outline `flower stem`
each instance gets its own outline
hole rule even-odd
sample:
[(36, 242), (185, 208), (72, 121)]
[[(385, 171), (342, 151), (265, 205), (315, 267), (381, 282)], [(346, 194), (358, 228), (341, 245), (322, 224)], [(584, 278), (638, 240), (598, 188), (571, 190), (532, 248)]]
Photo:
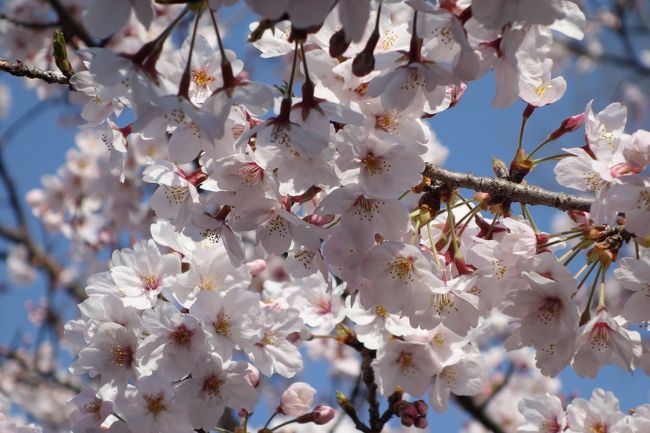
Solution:
[[(590, 308), (593, 298), (594, 293), (599, 280), (599, 277), (603, 269), (602, 266), (598, 266), (598, 270), (593, 282), (585, 308), (582, 313), (580, 319), (579, 326), (582, 326), (588, 322), (591, 318), (590, 312)], [(595, 262), (598, 263), (600, 262)]]
[[(575, 297), (578, 292), (593, 271), (595, 269), (599, 262), (598, 261), (594, 261), (590, 266), (586, 274), (577, 286), (576, 290), (571, 297)], [(584, 265), (588, 267), (588, 264)], [(577, 279), (578, 275), (576, 275)]]
[(547, 144), (552, 141), (549, 137), (538, 145), (527, 155), (527, 159), (530, 159), (533, 155)]

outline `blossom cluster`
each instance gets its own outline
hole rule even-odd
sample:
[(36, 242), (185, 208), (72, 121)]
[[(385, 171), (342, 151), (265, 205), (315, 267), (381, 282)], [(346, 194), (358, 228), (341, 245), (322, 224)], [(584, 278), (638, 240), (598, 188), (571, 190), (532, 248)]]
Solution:
[[(70, 371), (96, 380), (72, 401), (72, 432), (188, 432), (216, 427), (226, 407), (246, 419), (258, 404), (260, 383), (273, 376), (293, 378), (303, 370), (303, 349), (333, 338), (373, 357), (370, 365), (382, 396), (424, 397), (435, 411), (445, 412), (451, 396), (479, 395), (485, 390), (490, 328), (501, 326), (506, 350), (526, 350), (528, 367), (539, 376), (519, 382), (517, 398), (570, 365), (581, 376), (595, 377), (604, 365), (615, 364), (631, 372), (639, 368), (650, 374), (650, 342), (630, 327), (650, 321), (650, 179), (645, 171), (650, 161), (650, 131), (625, 132), (626, 108), (618, 102), (595, 114), (590, 102), (584, 114), (569, 117), (538, 147), (527, 153), (520, 142), (510, 166), (495, 161), (495, 175), (519, 185), (536, 165), (559, 158), (554, 170), (561, 185), (596, 194), (591, 211), (571, 210), (566, 231), (542, 233), (524, 204), (521, 217), (513, 213), (508, 197), (486, 192), (466, 200), (455, 187), (427, 176), (427, 164), (443, 162), (447, 152), (425, 120), (461, 104), (466, 87), (492, 70), (496, 77), (495, 107), (511, 106), (519, 97), (526, 103), (521, 129), (537, 109), (562, 98), (567, 81), (552, 75), (551, 49), (555, 37), (582, 38), (586, 19), (576, 1), (444, 0), (436, 4), (422, 0), (248, 0), (244, 3), (260, 18), (250, 25), (251, 41), (263, 58), (280, 57), (289, 65), (288, 80), (275, 87), (253, 80), (243, 61), (223, 45), (221, 11), (237, 0), (210, 0), (181, 5), (155, 5), (149, 0), (93, 1), (87, 4), (81, 18), (93, 38), (107, 39), (105, 46), (78, 46), (70, 80), (84, 127), (58, 175), (43, 178), (43, 188), (31, 191), (26, 200), (48, 229), (62, 231), (72, 243), (79, 266), (68, 271), (88, 278), (79, 318), (66, 323), (65, 341), (76, 357)], [(643, 405), (631, 416), (622, 415), (614, 395), (597, 390), (590, 401), (575, 399), (565, 408), (556, 396), (521, 399), (517, 432), (605, 432), (644, 431), (650, 421), (650, 411)], [(304, 389), (290, 389), (280, 411), (301, 423), (323, 424), (334, 417), (330, 407), (302, 405)], [(556, 157), (533, 159), (534, 153), (584, 125), (586, 143)], [(395, 411), (407, 426), (426, 427), (426, 403), (402, 401)], [(613, 268), (616, 279), (627, 292), (622, 310), (608, 302), (606, 273)], [(30, 279), (23, 251), (11, 253), (15, 279)], [(9, 7), (22, 20), (37, 14), (18, 0)], [(178, 47), (170, 35), (187, 22), (189, 29)], [(574, 275), (566, 265), (584, 252), (585, 263)], [(109, 264), (95, 258), (97, 251), (112, 251)], [(4, 42), (20, 57), (22, 46)], [(623, 258), (627, 244), (635, 251)]]

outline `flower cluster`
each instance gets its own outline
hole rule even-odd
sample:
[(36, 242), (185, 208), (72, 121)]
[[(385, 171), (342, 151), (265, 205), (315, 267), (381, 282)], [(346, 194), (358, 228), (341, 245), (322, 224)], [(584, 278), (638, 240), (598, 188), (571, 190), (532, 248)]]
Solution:
[[(526, 153), (522, 140), (525, 124), (537, 109), (562, 98), (567, 81), (551, 75), (553, 37), (582, 38), (586, 19), (576, 1), (462, 0), (433, 3), (422, 0), (248, 0), (244, 3), (260, 18), (250, 25), (252, 42), (263, 58), (280, 57), (289, 65), (288, 80), (275, 87), (252, 79), (242, 60), (224, 46), (222, 11), (237, 0), (213, 0), (161, 6), (148, 0), (89, 1), (80, 19), (91, 34), (79, 39), (70, 80), (84, 127), (64, 166), (27, 197), (34, 214), (50, 229), (64, 232), (78, 256), (76, 273), (88, 278), (78, 318), (65, 324), (65, 339), (75, 356), (71, 373), (89, 376), (94, 382), (70, 401), (72, 432), (188, 433), (216, 428), (226, 407), (238, 414), (245, 429), (267, 377), (293, 378), (303, 370), (303, 348), (324, 352), (330, 361), (346, 357), (330, 347), (314, 348), (323, 340), (362, 354), (349, 369), (377, 382), (366, 386), (389, 399), (385, 417), (371, 413), (372, 428), (397, 415), (405, 426), (426, 427), (427, 406), (422, 395), (436, 412), (446, 411), (451, 396), (483, 398), (488, 411), (518, 432), (571, 433), (644, 431), (650, 420), (647, 406), (626, 417), (612, 394), (597, 390), (590, 401), (575, 398), (565, 409), (558, 397), (525, 395), (557, 392), (555, 377), (569, 364), (581, 376), (595, 377), (604, 365), (615, 364), (631, 372), (639, 367), (650, 373), (649, 341), (629, 325), (650, 321), (650, 179), (644, 171), (650, 163), (650, 131), (625, 134), (626, 108), (616, 102), (595, 115), (590, 101), (584, 114), (567, 118), (543, 143)], [(509, 166), (495, 159), (495, 176), (518, 187), (538, 164), (560, 159), (554, 170), (561, 185), (596, 194), (590, 211), (574, 209), (567, 229), (549, 234), (539, 229), (524, 202), (521, 216), (514, 214), (508, 194), (491, 191), (465, 199), (456, 186), (427, 175), (429, 164), (442, 164), (447, 152), (425, 120), (460, 104), (466, 88), (489, 71), (496, 73), (495, 107), (506, 107), (520, 98), (525, 102), (519, 145)], [(289, 386), (276, 410), (292, 423), (323, 425), (336, 416), (329, 406), (312, 407), (314, 388), (299, 382)], [(484, 395), (489, 375), (504, 356), (488, 352), (492, 333), (503, 338), (506, 350), (518, 352), (531, 375), (517, 375), (512, 388), (489, 401)], [(584, 124), (586, 143), (556, 156), (532, 159), (538, 151)], [(612, 268), (626, 299), (620, 312), (607, 298), (606, 273)], [(12, 251), (9, 266), (16, 280), (32, 278), (25, 251)], [(20, 0), (9, 8), (21, 19), (30, 15)], [(567, 265), (584, 252), (585, 264), (573, 273)], [(349, 416), (355, 411), (343, 396), (338, 403)], [(520, 418), (504, 402), (519, 400)], [(96, 258), (101, 251), (111, 251), (109, 264)], [(187, 35), (172, 38), (189, 21)], [(624, 258), (626, 245), (634, 246), (633, 254)]]

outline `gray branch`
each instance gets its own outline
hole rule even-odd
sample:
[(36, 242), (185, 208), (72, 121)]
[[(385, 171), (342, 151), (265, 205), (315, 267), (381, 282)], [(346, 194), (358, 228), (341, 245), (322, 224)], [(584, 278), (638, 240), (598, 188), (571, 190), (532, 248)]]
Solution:
[(559, 192), (550, 191), (536, 186), (525, 184), (519, 184), (502, 179), (478, 176), (468, 173), (462, 173), (446, 170), (432, 164), (427, 164), (423, 174), (430, 178), (452, 186), (468, 188), (475, 191), (488, 193), (494, 196), (505, 197), (512, 201), (524, 204), (539, 205), (556, 208), (562, 210), (572, 210), (589, 211), (593, 198), (581, 197)]
[(51, 84), (69, 85), (69, 79), (59, 72), (55, 71), (44, 71), (32, 66), (24, 64), (20, 61), (10, 62), (4, 59), (0, 58), (0, 70), (4, 71), (15, 76), (41, 80)]

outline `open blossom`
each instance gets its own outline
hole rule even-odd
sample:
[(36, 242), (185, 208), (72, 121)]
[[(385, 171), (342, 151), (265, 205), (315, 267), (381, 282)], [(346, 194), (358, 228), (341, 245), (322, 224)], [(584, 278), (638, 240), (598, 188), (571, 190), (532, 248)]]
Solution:
[(381, 394), (388, 396), (399, 386), (406, 392), (415, 396), (420, 396), (425, 392), (429, 385), (431, 378), (442, 370), (442, 366), (436, 362), (431, 349), (428, 345), (404, 342), (396, 340), (384, 346), (378, 353), (377, 358), (372, 364), (378, 379)]
[(510, 339), (519, 339), (522, 344), (543, 347), (548, 344), (557, 342), (566, 336), (577, 333), (579, 315), (578, 306), (572, 301), (571, 296), (575, 289), (573, 285), (565, 286), (561, 283), (551, 280), (536, 273), (524, 273), (529, 285), (527, 289), (512, 290), (506, 297), (503, 313), (519, 319), (520, 327), (511, 335)]
[(650, 321), (650, 255), (644, 248), (644, 254), (638, 259), (627, 257), (620, 260), (617, 267), (614, 271), (615, 276), (623, 288), (636, 292), (627, 299), (622, 315), (630, 321), (639, 323), (643, 321)]
[[(567, 82), (551, 70), (564, 62), (553, 32), (579, 40), (587, 30), (589, 52), (598, 41), (577, 0), (52, 0), (10, 0), (0, 14), (0, 50), (21, 67), (67, 78), (73, 91), (29, 79), (41, 98), (56, 96), (77, 109), (76, 122), (85, 128), (60, 170), (27, 196), (35, 217), (68, 240), (72, 257), (49, 260), (49, 245), (38, 246), (17, 206), (16, 231), (6, 230), (6, 270), (15, 281), (33, 281), (39, 268), (51, 283), (46, 300), (29, 317), (45, 327), (35, 335), (36, 352), (0, 350), (0, 433), (41, 433), (2, 414), (18, 406), (52, 432), (93, 433), (194, 433), (217, 429), (303, 433), (358, 430), (403, 432), (426, 427), (428, 404), (437, 412), (447, 411), (450, 398), (476, 418), (463, 426), (462, 433), (484, 433), (494, 423), (507, 433), (649, 433), (650, 405), (624, 415), (614, 395), (596, 388), (591, 400), (560, 398), (560, 372), (569, 364), (579, 376), (594, 377), (605, 364), (650, 372), (650, 338), (631, 327), (650, 320), (650, 223), (650, 131), (625, 132), (628, 109), (616, 102), (597, 112), (590, 101), (582, 114), (569, 117), (541, 143), (549, 156), (527, 154), (532, 131), (523, 129), (534, 108), (556, 103), (565, 94)], [(527, 104), (517, 156), (510, 167), (493, 164), (502, 186), (516, 180), (525, 198), (477, 178), (438, 170), (446, 151), (436, 140), (449, 109), (459, 110), (476, 95), (469, 87), (493, 70), (497, 91), (492, 104), (504, 108), (520, 98)], [(539, 231), (530, 213), (540, 194), (559, 208), (573, 207), (574, 198), (528, 187), (525, 166), (557, 161), (554, 170), (559, 184), (592, 194), (593, 200), (567, 212), (573, 224), (549, 234)], [(242, 36), (230, 25), (251, 12), (260, 16), (249, 28), (251, 43), (265, 56), (291, 68), (276, 75), (252, 62), (247, 66), (225, 47)], [(49, 344), (67, 313), (63, 299), (78, 297), (80, 316), (64, 324), (65, 344), (76, 356), (69, 370), (83, 379), (59, 382), (56, 346)], [(340, 410), (314, 404), (315, 388), (302, 381), (310, 362), (352, 394), (348, 402), (337, 393)], [(622, 288), (606, 285), (597, 305), (587, 287), (605, 277), (609, 265)], [(60, 50), (48, 29), (54, 25), (64, 29), (72, 69), (63, 67)], [(274, 414), (261, 431), (246, 424), (258, 421), (260, 393)], [(576, 145), (553, 157), (561, 146), (555, 141), (585, 123)], [(598, 11), (599, 25), (623, 32), (626, 21)], [(351, 406), (363, 407), (358, 391), (368, 397), (369, 417), (350, 421)], [(481, 130), (480, 116), (461, 116), (460, 128)], [(558, 259), (551, 251), (579, 242), (578, 248)], [(72, 390), (88, 377), (90, 386), (69, 401)], [(58, 421), (68, 400), (71, 425)], [(235, 414), (233, 426), (222, 426), (229, 411)], [(405, 428), (384, 422), (396, 414)], [(621, 15), (637, 10), (621, 1)], [(0, 118), (6, 111), (0, 84)], [(274, 87), (252, 79), (259, 74)], [(347, 387), (358, 377), (362, 387)], [(481, 193), (471, 198), (464, 187)]]
[(176, 398), (176, 392), (172, 384), (154, 374), (139, 379), (134, 388), (129, 387), (123, 399), (118, 400), (118, 412), (122, 413), (130, 429), (145, 433), (191, 433), (193, 429), (184, 406), (184, 402)]
[(135, 376), (137, 363), (136, 364), (137, 336), (132, 331), (116, 323), (104, 323), (98, 327), (94, 336), (78, 354), (78, 358), (70, 368), (75, 374), (88, 373), (90, 377), (100, 376), (100, 384), (106, 384), (118, 390), (124, 389), (129, 378)]
[(573, 366), (579, 376), (595, 377), (602, 365), (613, 363), (631, 372), (642, 352), (639, 333), (635, 331), (630, 331), (625, 328), (626, 320), (620, 316), (612, 316), (604, 309), (587, 323), (577, 341), (576, 353), (573, 362)]
[(326, 334), (332, 331), (337, 324), (342, 321), (345, 316), (345, 311), (343, 308), (343, 301), (341, 296), (345, 287), (341, 285), (333, 287), (325, 283), (320, 275), (315, 275), (302, 280), (306, 287), (299, 287), (290, 297), (288, 301), (290, 305), (300, 311), (300, 315), (305, 324), (314, 328), (313, 333)]
[(255, 316), (254, 326), (257, 331), (254, 338), (244, 349), (251, 360), (259, 369), (262, 374), (269, 376), (275, 373), (288, 378), (296, 375), (303, 367), (303, 360), (300, 352), (289, 338), (294, 333), (301, 331), (302, 323), (297, 310), (292, 308), (282, 309), (267, 306), (261, 309), (260, 313)]
[(440, 280), (431, 272), (432, 264), (416, 246), (397, 242), (385, 242), (371, 249), (366, 256), (362, 266), (361, 272), (369, 281), (368, 288), (361, 291), (361, 302), (366, 307), (381, 305), (388, 313), (400, 313), (408, 315), (426, 305), (432, 292), (432, 284)]
[(113, 413), (113, 405), (110, 401), (106, 401), (96, 395), (98, 394), (92, 388), (85, 388), (78, 395), (71, 399), (68, 403), (71, 409), (69, 417), (71, 426), (74, 433), (86, 432), (95, 430), (96, 431), (100, 430), (101, 424), (105, 421), (107, 417)]
[(180, 273), (180, 259), (175, 253), (162, 254), (153, 240), (139, 242), (132, 249), (125, 249), (114, 253), (112, 258), (113, 266), (110, 272), (111, 276), (119, 289), (118, 295), (122, 298), (126, 306), (131, 306), (141, 309), (150, 308), (158, 302), (158, 295), (165, 289), (171, 288), (174, 276)]
[(257, 392), (246, 379), (248, 371), (246, 363), (222, 360), (216, 353), (208, 355), (192, 369), (190, 378), (179, 385), (177, 396), (188, 406), (188, 412), (192, 425), (196, 429), (200, 428), (209, 429), (218, 423), (226, 407), (237, 409), (244, 408), (251, 411), (257, 400)]
[(548, 394), (542, 396), (526, 397), (519, 401), (517, 408), (526, 419), (526, 424), (518, 427), (517, 433), (560, 433), (564, 431), (567, 425), (566, 416), (561, 402), (559, 398)]
[(553, 103), (560, 99), (565, 93), (567, 85), (565, 79), (562, 77), (551, 78), (551, 70), (553, 63), (551, 59), (546, 59), (543, 64), (543, 69), (541, 75), (534, 77), (520, 77), (519, 90), (519, 95), (524, 101), (533, 106), (538, 107)]
[(593, 391), (590, 401), (580, 398), (574, 399), (567, 409), (568, 427), (567, 433), (589, 433), (593, 432), (630, 433), (629, 427), (626, 424), (625, 415), (620, 411), (618, 399), (612, 393), (598, 388)]
[(481, 375), (482, 366), (480, 354), (467, 353), (465, 357), (458, 362), (453, 364), (446, 365), (442, 369), (434, 378), (429, 400), (433, 408), (437, 412), (443, 412), (447, 409), (450, 394), (461, 395), (473, 395), (478, 394), (484, 384)]
[(259, 316), (259, 295), (240, 289), (234, 289), (226, 292), (214, 292), (202, 291), (197, 294), (196, 301), (190, 306), (190, 314), (200, 320), (207, 335), (207, 340), (211, 347), (219, 353), (222, 358), (226, 360), (230, 359), (234, 350), (254, 343), (260, 331), (253, 326), (253, 319)]
[(140, 364), (145, 365), (152, 370), (158, 371), (168, 380), (178, 380), (186, 376), (199, 360), (208, 350), (205, 334), (198, 319), (186, 314), (181, 314), (169, 304), (162, 304), (153, 310), (144, 311), (143, 318), (144, 328), (149, 334), (142, 342), (137, 355)]

